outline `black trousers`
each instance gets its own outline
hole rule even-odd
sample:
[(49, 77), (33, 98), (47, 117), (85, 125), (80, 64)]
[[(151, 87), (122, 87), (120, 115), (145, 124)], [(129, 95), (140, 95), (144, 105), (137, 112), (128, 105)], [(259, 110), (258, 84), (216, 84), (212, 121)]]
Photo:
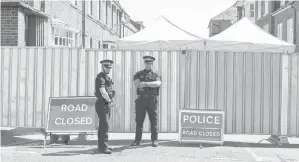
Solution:
[(135, 120), (136, 124), (135, 141), (141, 141), (142, 138), (143, 126), (144, 121), (147, 111), (151, 125), (151, 140), (153, 141), (158, 139), (157, 124), (157, 104), (158, 102), (157, 95), (150, 95), (148, 96), (139, 96), (135, 101), (136, 116)]
[(103, 99), (97, 99), (95, 105), (96, 112), (98, 116), (99, 120), (98, 137), (98, 148), (101, 149), (106, 149), (108, 146), (108, 137), (109, 125), (108, 121), (110, 118), (110, 111), (109, 113), (108, 108), (104, 102)]

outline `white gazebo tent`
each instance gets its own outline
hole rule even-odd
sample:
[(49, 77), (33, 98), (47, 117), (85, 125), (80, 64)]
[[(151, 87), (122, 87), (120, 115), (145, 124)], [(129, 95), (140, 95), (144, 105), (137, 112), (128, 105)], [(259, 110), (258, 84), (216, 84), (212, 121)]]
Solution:
[[(281, 79), (280, 85), (281, 87), (281, 100), (280, 119), (281, 117), (280, 126), (280, 135), (284, 136), (288, 134), (288, 113), (289, 87), (289, 73), (290, 68), (289, 62), (291, 58), (290, 56), (295, 52), (295, 45), (286, 42), (277, 38), (266, 32), (258, 26), (252, 23), (248, 18), (245, 17), (240, 20), (222, 32), (208, 39), (206, 43), (206, 49), (209, 50), (221, 51), (242, 52), (255, 52), (259, 53), (263, 52), (268, 53), (280, 53), (282, 54), (280, 58), (281, 64), (281, 73), (278, 74)], [(262, 73), (265, 77), (269, 77), (268, 83), (271, 82), (271, 72), (266, 73)], [(263, 56), (257, 56), (261, 59)], [(273, 63), (273, 59), (269, 61)], [(252, 66), (256, 65), (253, 62)], [(256, 73), (252, 73), (253, 76)]]
[(206, 43), (206, 50), (231, 51), (242, 51), (247, 52), (245, 51), (256, 52), (274, 52), (293, 53), (295, 50), (295, 45), (286, 42), (277, 38), (266, 32), (257, 25), (252, 23), (248, 18), (245, 17), (240, 20), (222, 32), (214, 36), (209, 38)]
[[(117, 46), (118, 49), (133, 50), (170, 50), (191, 49), (197, 49), (204, 48), (204, 39), (188, 32), (182, 29), (161, 15), (153, 24), (138, 32), (130, 36), (120, 39)], [(193, 46), (192, 42), (197, 41), (196, 46)]]

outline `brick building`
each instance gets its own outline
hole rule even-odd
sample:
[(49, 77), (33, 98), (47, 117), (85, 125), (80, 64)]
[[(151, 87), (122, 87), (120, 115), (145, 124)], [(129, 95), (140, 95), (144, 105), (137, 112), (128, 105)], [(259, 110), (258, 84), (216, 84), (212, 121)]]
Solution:
[(254, 13), (254, 1), (237, 0), (234, 5), (230, 7), (216, 16), (214, 17), (210, 20), (208, 28), (209, 28), (209, 37), (211, 37), (215, 35), (220, 33), (229, 27), (237, 21), (244, 17), (250, 18), (249, 19), (253, 22), (255, 22)]
[(116, 41), (120, 38), (128, 36), (133, 34), (144, 28), (142, 22), (134, 22), (124, 10), (118, 1), (111, 1), (107, 0), (103, 1), (95, 0), (86, 0), (85, 2), (78, 0), (58, 1), (38, 0), (40, 1), (26, 0), (1, 0), (1, 46), (63, 46), (82, 47), (82, 16), (83, 12), (82, 7), (84, 2), (85, 3), (85, 48), (103, 48), (108, 49), (116, 47)]
[(296, 52), (299, 52), (299, 32), (297, 31), (299, 28), (299, 1), (289, 1), (282, 0), (280, 1), (255, 1), (255, 5), (256, 7), (255, 12), (256, 24), (262, 28), (267, 32), (283, 40), (296, 45)]

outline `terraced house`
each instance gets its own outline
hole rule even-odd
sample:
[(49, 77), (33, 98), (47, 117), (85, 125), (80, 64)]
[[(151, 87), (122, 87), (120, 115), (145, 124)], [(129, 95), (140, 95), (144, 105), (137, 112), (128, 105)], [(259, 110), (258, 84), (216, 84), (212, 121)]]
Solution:
[(229, 27), (236, 22), (244, 17), (246, 17), (251, 21), (254, 23), (255, 23), (255, 18), (254, 1), (252, 0), (237, 0), (232, 6), (228, 8), (224, 11), (214, 17), (210, 20), (208, 28), (209, 28), (209, 37), (211, 37), (220, 33)]
[(255, 10), (256, 14), (255, 16), (256, 20), (256, 24), (262, 28), (267, 32), (283, 40), (296, 45), (296, 52), (299, 52), (299, 16), (299, 1), (293, 0), (280, 0), (274, 1), (266, 0), (260, 1), (262, 0), (256, 0), (255, 3)]
[(57, 1), (39, 0), (1, 0), (1, 46), (58, 46), (77, 47), (94, 48), (112, 49), (116, 47), (116, 41), (123, 37), (129, 36), (144, 28), (142, 22), (137, 22), (133, 21), (123, 8), (118, 1), (100, 0), (88, 0), (84, 1), (74, 0)]

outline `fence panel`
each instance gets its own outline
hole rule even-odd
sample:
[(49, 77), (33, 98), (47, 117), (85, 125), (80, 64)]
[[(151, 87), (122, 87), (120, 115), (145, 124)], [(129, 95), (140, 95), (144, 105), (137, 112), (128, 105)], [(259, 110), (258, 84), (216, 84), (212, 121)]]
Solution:
[[(162, 85), (160, 92), (158, 107), (159, 112), (158, 125), (160, 132), (178, 132), (178, 110), (182, 108), (218, 110), (224, 110), (226, 114), (225, 119), (225, 133), (264, 134), (277, 134), (280, 130), (281, 88), (281, 55), (269, 53), (241, 53), (213, 51), (188, 51), (186, 55), (176, 51), (116, 51), (84, 50), (73, 48), (33, 48), (1, 47), (0, 86), (0, 103), (2, 114), (1, 119), (2, 126), (23, 126), (44, 127), (48, 111), (48, 97), (67, 96), (94, 96), (94, 81), (97, 74), (101, 71), (100, 60), (109, 58), (114, 60), (112, 75), (117, 92), (116, 99), (116, 106), (112, 113), (111, 123), (111, 132), (135, 132), (135, 107), (136, 89), (133, 85), (133, 75), (144, 68), (142, 56), (147, 55), (155, 56), (154, 68), (162, 77)], [(292, 55), (290, 59), (289, 87), (290, 93), (288, 112), (288, 135), (298, 135), (299, 131), (299, 60), (298, 55)], [(147, 116), (144, 126), (145, 132), (150, 132), (150, 124)]]
[(289, 96), (288, 119), (288, 135), (292, 135), (297, 136), (299, 135), (299, 55), (297, 54), (293, 54), (295, 55), (290, 56), (289, 67), (290, 67), (289, 76)]
[[(192, 109), (205, 109), (224, 110), (226, 115), (225, 118), (225, 133), (263, 134), (276, 134), (279, 132), (280, 92), (281, 87), (279, 81), (281, 76), (280, 65), (281, 54), (263, 53), (217, 52), (209, 51), (207, 52), (190, 52), (186, 58), (186, 67), (183, 67), (187, 76), (184, 83), (185, 95), (185, 100), (184, 107)], [(292, 93), (297, 93), (297, 91)]]

